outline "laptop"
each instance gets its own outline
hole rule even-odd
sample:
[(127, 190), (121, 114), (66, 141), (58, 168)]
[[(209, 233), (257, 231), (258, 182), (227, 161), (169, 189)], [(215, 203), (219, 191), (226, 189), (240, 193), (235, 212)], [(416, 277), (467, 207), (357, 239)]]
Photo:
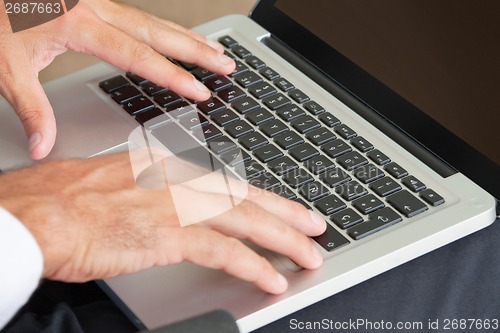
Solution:
[[(46, 84), (45, 88), (54, 108), (58, 122), (58, 139), (49, 159), (92, 156), (129, 149), (130, 133), (140, 125), (141, 132), (161, 140), (161, 127), (172, 126), (184, 138), (200, 144), (218, 161), (229, 161), (224, 168), (254, 185), (294, 200), (323, 215), (328, 224), (327, 232), (313, 240), (324, 257), (324, 266), (315, 270), (300, 269), (288, 259), (256, 247), (289, 280), (289, 289), (282, 295), (266, 294), (250, 283), (240, 281), (222, 272), (183, 263), (103, 280), (100, 285), (140, 329), (151, 329), (216, 309), (224, 309), (233, 314), (242, 332), (251, 331), (485, 227), (495, 221), (497, 200), (500, 196), (500, 153), (497, 130), (500, 119), (495, 91), (496, 79), (500, 74), (498, 39), (500, 27), (496, 18), (500, 5), (494, 1), (455, 6), (449, 1), (397, 1), (355, 2), (347, 0), (260, 0), (248, 17), (237, 15), (224, 17), (194, 28), (199, 32), (221, 42), (238, 64), (236, 72), (223, 78), (191, 64), (178, 63), (214, 91), (211, 101), (198, 103), (187, 100), (132, 73), (125, 73), (105, 64), (99, 64)], [(0, 169), (6, 170), (30, 163), (22, 125), (3, 100), (0, 105)], [(232, 149), (238, 149), (241, 159), (235, 163), (231, 157)], [(187, 118), (201, 121), (191, 128)]]

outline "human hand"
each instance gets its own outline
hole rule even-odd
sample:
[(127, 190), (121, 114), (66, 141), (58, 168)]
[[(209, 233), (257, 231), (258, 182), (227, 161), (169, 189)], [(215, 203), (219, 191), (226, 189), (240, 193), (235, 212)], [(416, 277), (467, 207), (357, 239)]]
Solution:
[(234, 69), (234, 61), (223, 55), (223, 46), (202, 36), (168, 21), (160, 19), (132, 7), (107, 0), (80, 0), (78, 4), (69, 12), (49, 22), (21, 32), (12, 33), (5, 10), (0, 12), (0, 61), (2, 65), (0, 87), (0, 94), (4, 96), (15, 110), (22, 122), (29, 141), (30, 156), (37, 160), (46, 157), (53, 147), (56, 136), (56, 123), (51, 106), (38, 79), (38, 73), (51, 63), (56, 56), (68, 50), (73, 50), (96, 56), (109, 63), (126, 71), (131, 71), (155, 83), (169, 88), (188, 98), (195, 100), (204, 100), (210, 97), (209, 91), (190, 74), (171, 63), (163, 55), (186, 62), (193, 63), (217, 73), (228, 74)]
[[(244, 200), (233, 209), (199, 223), (184, 227), (180, 226), (168, 186), (163, 189), (145, 189), (137, 186), (127, 153), (97, 157), (85, 160), (54, 161), (40, 164), (29, 168), (12, 171), (0, 176), (0, 205), (17, 217), (30, 231), (38, 242), (44, 257), (44, 278), (75, 282), (108, 277), (134, 272), (158, 265), (167, 265), (186, 260), (196, 264), (224, 271), (246, 281), (250, 281), (268, 293), (281, 293), (287, 288), (286, 282), (268, 261), (243, 244), (237, 239), (246, 239), (258, 245), (289, 257), (303, 267), (313, 269), (321, 265), (322, 260), (311, 240), (304, 235), (316, 236), (322, 233), (326, 227), (324, 220), (299, 204), (250, 186)], [(191, 211), (203, 209), (217, 203), (221, 198), (213, 186), (209, 186), (213, 191), (197, 191), (186, 186), (184, 194), (189, 199)], [(136, 159), (133, 163), (142, 163)]]

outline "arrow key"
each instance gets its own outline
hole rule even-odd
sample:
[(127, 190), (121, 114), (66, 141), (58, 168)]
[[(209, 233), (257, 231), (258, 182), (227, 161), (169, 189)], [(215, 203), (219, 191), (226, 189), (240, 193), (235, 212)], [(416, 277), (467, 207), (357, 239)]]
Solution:
[(363, 222), (363, 218), (352, 209), (348, 207), (348, 209), (343, 210), (332, 215), (330, 219), (338, 226), (343, 229), (349, 228), (350, 227), (358, 223)]
[(313, 239), (327, 251), (332, 251), (350, 243), (342, 234), (329, 224), (327, 224), (327, 228), (325, 232), (319, 236), (313, 237)]
[(414, 196), (409, 192), (407, 190), (403, 190), (391, 195), (387, 197), (387, 202), (397, 209), (400, 213), (404, 214), (408, 218), (415, 216), (427, 210), (429, 208), (425, 204)]

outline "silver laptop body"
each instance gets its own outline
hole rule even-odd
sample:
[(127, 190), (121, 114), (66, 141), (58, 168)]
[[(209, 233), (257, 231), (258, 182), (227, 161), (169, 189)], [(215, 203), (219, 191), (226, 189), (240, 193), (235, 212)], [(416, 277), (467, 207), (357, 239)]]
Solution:
[[(198, 27), (195, 30), (215, 40), (228, 34), (322, 106), (378, 148), (445, 199), (445, 203), (412, 218), (403, 217), (403, 221), (358, 241), (349, 238), (350, 244), (331, 252), (326, 251), (318, 245), (325, 258), (323, 266), (316, 270), (299, 270), (287, 259), (262, 249), (255, 250), (266, 256), (289, 281), (289, 288), (284, 294), (275, 296), (264, 293), (250, 283), (240, 281), (219, 271), (210, 270), (187, 263), (155, 268), (138, 273), (104, 280), (101, 285), (138, 327), (151, 329), (215, 309), (226, 309), (234, 315), (242, 332), (248, 332), (296, 311), (487, 226), (495, 219), (496, 199), (459, 172), (444, 178), (339, 100), (272, 50), (262, 42), (271, 34), (247, 17), (237, 15), (221, 18)], [(55, 148), (48, 159), (83, 157), (126, 150), (130, 133), (138, 123), (97, 86), (100, 81), (124, 73), (106, 64), (99, 64), (46, 84), (45, 88), (55, 110), (58, 126), (58, 136)], [(27, 144), (21, 124), (5, 101), (0, 102), (0, 169), (6, 170), (32, 163), (27, 154)], [(345, 236), (345, 231), (335, 227)]]

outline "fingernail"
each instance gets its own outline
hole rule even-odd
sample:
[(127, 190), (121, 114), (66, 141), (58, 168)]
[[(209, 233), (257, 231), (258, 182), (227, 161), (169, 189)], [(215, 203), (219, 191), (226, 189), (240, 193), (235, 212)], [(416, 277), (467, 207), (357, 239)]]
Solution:
[(321, 217), (316, 213), (310, 210), (309, 211), (312, 222), (316, 225), (323, 225), (325, 222), (323, 218)]
[(288, 285), (286, 278), (283, 275), (279, 274), (278, 275), (277, 280), (276, 280), (278, 284), (282, 289), (286, 289)]
[(321, 264), (323, 262), (323, 258), (321, 254), (317, 248), (313, 245), (312, 246), (312, 254), (318, 263)]
[(218, 57), (218, 61), (220, 64), (227, 65), (233, 62), (233, 59), (221, 53), (220, 53), (216, 56)]
[(41, 133), (37, 132), (33, 134), (32, 134), (29, 139), (29, 150), (32, 151), (41, 143), (42, 139)]
[(198, 79), (193, 78), (194, 84), (197, 89), (201, 92), (206, 94), (210, 92), (209, 91), (202, 83), (197, 80)]

